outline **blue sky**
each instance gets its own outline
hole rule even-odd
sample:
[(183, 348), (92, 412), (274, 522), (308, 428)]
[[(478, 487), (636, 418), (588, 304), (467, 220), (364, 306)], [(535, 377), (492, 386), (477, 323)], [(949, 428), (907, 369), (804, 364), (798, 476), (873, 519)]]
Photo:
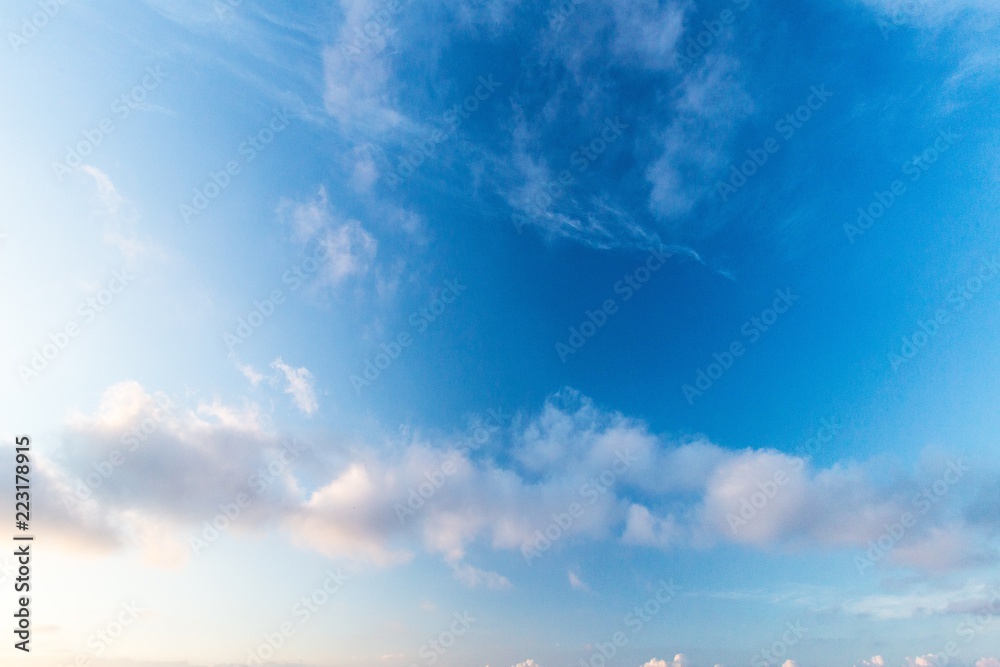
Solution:
[(4, 466), (12, 466), (14, 435), (32, 436), (38, 540), (35, 656), (38, 665), (236, 665), (449, 665), (709, 667), (713, 665), (995, 667), (1000, 651), (997, 532), (1000, 249), (997, 216), (1000, 13), (988, 0), (654, 1), (455, 2), (346, 0), (290, 4), (227, 0), (148, 1), (115, 5), (16, 1), (3, 7), (2, 212)]

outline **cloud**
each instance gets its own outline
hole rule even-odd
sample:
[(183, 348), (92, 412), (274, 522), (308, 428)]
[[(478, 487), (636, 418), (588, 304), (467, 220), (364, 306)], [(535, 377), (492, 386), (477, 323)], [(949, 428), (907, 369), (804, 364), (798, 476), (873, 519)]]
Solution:
[(492, 590), (504, 590), (510, 588), (511, 584), (507, 578), (495, 572), (485, 571), (468, 564), (459, 562), (452, 565), (452, 570), (456, 579), (465, 585), (471, 588), (482, 586)]
[(928, 654), (926, 655), (913, 658), (909, 657), (904, 658), (907, 667), (944, 667), (949, 663), (946, 655)]
[(959, 20), (967, 13), (986, 14), (996, 14), (1000, 10), (992, 0), (936, 0), (932, 2), (911, 3), (905, 0), (860, 0), (860, 2), (887, 18), (894, 19), (901, 24), (926, 28), (936, 27)]
[(538, 663), (531, 659), (516, 664), (512, 667), (539, 667)]
[(263, 374), (255, 370), (251, 364), (242, 364), (238, 362), (236, 364), (238, 369), (253, 387), (257, 387), (265, 377)]
[(855, 667), (885, 667), (885, 661), (881, 654), (873, 657), (869, 660), (863, 660), (855, 664)]
[[(705, 549), (724, 542), (765, 550), (848, 549), (863, 555), (929, 481), (897, 469), (892, 486), (874, 482), (886, 469), (885, 462), (814, 468), (807, 460), (767, 449), (728, 450), (699, 439), (672, 440), (651, 434), (644, 423), (602, 409), (577, 392), (567, 389), (550, 397), (537, 414), (517, 416), (511, 426), (492, 437), (506, 442), (504, 463), (463, 446), (460, 437), (410, 438), (395, 448), (360, 445), (309, 471), (316, 483), (307, 490), (291, 464), (279, 465), (240, 522), (238, 532), (279, 525), (295, 543), (328, 556), (387, 566), (408, 562), (420, 551), (440, 556), (464, 584), (502, 590), (512, 584), (506, 576), (469, 563), (468, 552), (474, 543), (532, 558), (585, 542), (620, 540), (624, 544), (665, 549)], [(199, 525), (252, 486), (254, 477), (283, 455), (284, 440), (266, 428), (267, 417), (253, 404), (235, 406), (216, 400), (185, 409), (131, 381), (108, 388), (94, 414), (75, 413), (68, 419), (59, 456), (41, 464), (56, 531), (89, 539), (93, 548), (108, 549), (124, 542), (121, 525), (139, 535), (172, 534)], [(954, 516), (964, 508), (961, 494), (943, 499), (899, 540), (900, 560), (891, 546), (882, 565), (941, 568), (931, 554), (954, 527)], [(960, 600), (970, 610), (985, 593), (978, 588), (961, 597), (862, 598), (842, 604), (847, 613), (888, 618), (922, 609), (951, 614)], [(272, 366), (285, 377), (287, 391), (306, 414), (317, 409), (308, 370), (292, 368), (279, 358)], [(90, 475), (94, 486), (72, 509), (60, 508), (58, 499), (72, 493)], [(969, 524), (958, 543), (981, 549), (989, 536)], [(116, 451), (125, 457), (106, 478), (93, 472)], [(732, 516), (748, 517), (734, 531)], [(943, 564), (953, 568), (964, 564), (946, 558)]]
[(641, 667), (691, 667), (691, 662), (685, 654), (676, 654), (672, 660), (654, 659), (648, 661)]
[(97, 167), (84, 164), (79, 169), (92, 178), (97, 189), (98, 199), (101, 205), (97, 216), (102, 219), (104, 224), (103, 237), (105, 244), (115, 248), (130, 266), (144, 253), (150, 249), (148, 245), (139, 240), (136, 229), (138, 216), (132, 204), (121, 195), (108, 175)]
[(320, 186), (314, 199), (306, 202), (295, 202), (285, 199), (280, 202), (277, 211), (279, 219), (283, 220), (291, 229), (293, 238), (301, 244), (315, 244), (318, 248), (317, 256), (322, 257), (322, 268), (319, 278), (321, 283), (336, 287), (351, 277), (364, 275), (372, 268), (378, 249), (378, 241), (356, 220), (337, 221), (330, 211), (325, 187)]
[(685, 75), (673, 92), (675, 114), (672, 122), (658, 133), (658, 144), (662, 147), (660, 155), (646, 170), (646, 176), (651, 186), (650, 207), (654, 213), (668, 220), (688, 213), (700, 199), (710, 192), (717, 173), (726, 160), (728, 141), (738, 122), (748, 116), (755, 107), (739, 81), (739, 62), (729, 56), (710, 54), (693, 70)]
[(589, 588), (586, 583), (584, 583), (576, 573), (572, 571), (568, 571), (568, 581), (571, 587), (578, 590), (582, 590), (586, 591), (590, 589)]
[[(395, 101), (390, 85), (393, 79), (392, 48), (398, 41), (400, 15), (386, 11), (382, 4), (373, 0), (341, 0), (340, 5), (344, 18), (335, 43), (326, 47), (323, 52), (323, 62), (325, 81), (324, 102), (327, 113), (339, 121), (344, 128), (379, 133), (400, 125), (406, 119), (395, 107)], [(366, 31), (371, 25), (379, 28)], [(376, 17), (376, 10), (381, 10), (382, 14)]]
[(57, 540), (90, 550), (109, 550), (137, 543), (145, 549), (147, 557), (163, 565), (178, 564), (187, 558), (187, 538), (193, 528), (218, 513), (220, 506), (233, 502), (239, 494), (250, 494), (264, 474), (269, 482), (254, 493), (255, 503), (245, 510), (234, 528), (237, 532), (253, 530), (277, 519), (298, 502), (296, 482), (284, 465), (272, 474), (265, 472), (269, 464), (284, 454), (283, 440), (265, 430), (254, 407), (237, 408), (216, 402), (201, 403), (194, 409), (183, 409), (164, 395), (147, 393), (137, 382), (122, 382), (107, 388), (93, 414), (71, 413), (63, 430), (60, 446), (37, 463), (38, 500), (41, 524)]
[(318, 406), (313, 385), (313, 375), (306, 367), (292, 368), (279, 357), (272, 362), (271, 366), (283, 375), (286, 383), (285, 392), (293, 397), (294, 402), (300, 411), (310, 416), (317, 410)]

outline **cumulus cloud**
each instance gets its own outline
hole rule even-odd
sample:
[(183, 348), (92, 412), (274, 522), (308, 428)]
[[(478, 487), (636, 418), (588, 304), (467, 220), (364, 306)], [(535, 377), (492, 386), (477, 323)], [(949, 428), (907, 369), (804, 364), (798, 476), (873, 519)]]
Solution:
[[(329, 556), (388, 566), (410, 561), (418, 551), (439, 555), (463, 584), (501, 590), (511, 585), (506, 575), (479, 568), (467, 558), (472, 543), (519, 552), (528, 560), (584, 541), (611, 540), (657, 548), (704, 548), (724, 541), (759, 548), (865, 548), (906, 505), (920, 480), (903, 481), (902, 491), (872, 483), (874, 467), (857, 464), (816, 469), (805, 460), (770, 450), (728, 450), (697, 439), (677, 442), (650, 433), (645, 424), (597, 407), (591, 400), (570, 389), (551, 396), (536, 415), (522, 415), (496, 437), (507, 441), (505, 464), (462, 445), (460, 438), (409, 439), (397, 447), (358, 446), (308, 477), (321, 480), (306, 490), (289, 459), (286, 442), (264, 426), (266, 419), (252, 403), (237, 407), (214, 400), (187, 410), (131, 381), (110, 387), (93, 414), (75, 413), (68, 418), (60, 455), (39, 465), (55, 531), (88, 540), (92, 548), (109, 549), (123, 543), (122, 525), (137, 535), (171, 535), (205, 522), (239, 494), (253, 492), (254, 502), (240, 519), (238, 532), (279, 525), (297, 544)], [(893, 615), (892, 606), (949, 612), (952, 600), (857, 600), (843, 607), (860, 615)], [(929, 512), (900, 545), (932, 550), (950, 515)], [(303, 412), (316, 409), (307, 372), (277, 360), (276, 366)], [(78, 501), (64, 508), (57, 501), (76, 492)], [(125, 462), (104, 465), (118, 450)], [(735, 532), (731, 517), (748, 516)], [(584, 585), (574, 573), (567, 574), (572, 586)], [(971, 602), (983, 591), (969, 591)], [(107, 477), (94, 470), (113, 469)], [(740, 515), (749, 505), (754, 515)]]
[(907, 656), (904, 660), (907, 667), (945, 667), (948, 662), (947, 655), (928, 654), (926, 655), (913, 658)]
[(691, 667), (691, 662), (685, 654), (676, 654), (672, 660), (652, 659), (643, 664), (642, 667)]
[(93, 414), (74, 412), (66, 421), (59, 448), (49, 457), (41, 457), (36, 466), (41, 523), (59, 540), (90, 550), (114, 549), (137, 543), (159, 564), (177, 564), (187, 559), (187, 539), (194, 527), (218, 513), (221, 506), (233, 502), (239, 494), (254, 494), (255, 502), (243, 511), (236, 532), (253, 530), (277, 519), (299, 502), (297, 486), (286, 465), (269, 474), (268, 465), (284, 454), (284, 441), (261, 427), (258, 412), (252, 407), (241, 408), (214, 402), (201, 403), (193, 409), (182, 408), (161, 394), (151, 394), (136, 382), (121, 382), (106, 390)]
[(858, 663), (856, 663), (855, 667), (885, 667), (885, 661), (881, 654), (873, 657), (869, 660), (863, 660)]

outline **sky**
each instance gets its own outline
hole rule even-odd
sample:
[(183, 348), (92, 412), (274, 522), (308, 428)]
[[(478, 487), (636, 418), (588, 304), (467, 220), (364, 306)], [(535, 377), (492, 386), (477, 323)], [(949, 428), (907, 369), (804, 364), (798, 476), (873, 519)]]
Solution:
[[(32, 653), (15, 650), (9, 628), (2, 663), (58, 667), (386, 666), (877, 667), (1000, 667), (1000, 420), (1000, 224), (1000, 6), (993, 0), (629, 0), (455, 0), (336, 0), (289, 3), (242, 0), (148, 0), (126, 3), (12, 0), (0, 8), (0, 173), (1, 463), (12, 526), (17, 437), (30, 437)], [(16, 611), (14, 546), (0, 556), (5, 617)]]

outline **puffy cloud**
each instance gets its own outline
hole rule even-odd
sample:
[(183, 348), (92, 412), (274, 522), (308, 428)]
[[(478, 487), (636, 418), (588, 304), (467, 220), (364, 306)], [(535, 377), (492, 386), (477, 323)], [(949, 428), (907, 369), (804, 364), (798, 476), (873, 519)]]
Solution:
[(974, 667), (1000, 667), (1000, 659), (993, 657), (985, 657), (981, 658), (974, 663)]
[(706, 486), (701, 512), (705, 527), (733, 541), (761, 546), (782, 542), (803, 542), (836, 546), (863, 546), (869, 539), (876, 538), (907, 509), (908, 500), (895, 494), (885, 495), (870, 480), (868, 471), (858, 466), (838, 467), (813, 472), (804, 459), (772, 451), (757, 450), (740, 453), (718, 466)]
[(676, 654), (673, 659), (669, 661), (661, 659), (652, 659), (643, 664), (642, 667), (690, 667), (691, 665), (690, 661), (685, 654)]
[(885, 663), (884, 659), (881, 655), (873, 656), (870, 660), (863, 660), (858, 663), (856, 663), (855, 667), (885, 667)]
[[(320, 481), (307, 490), (295, 473), (297, 453), (264, 426), (266, 419), (254, 405), (232, 406), (217, 400), (185, 409), (131, 381), (110, 387), (93, 414), (76, 413), (68, 419), (60, 455), (41, 462), (39, 469), (53, 528), (68, 538), (87, 540), (92, 548), (115, 548), (127, 535), (170, 535), (202, 524), (242, 493), (252, 493), (254, 501), (237, 523), (242, 532), (270, 524), (282, 527), (296, 543), (329, 556), (389, 566), (410, 560), (418, 549), (441, 556), (465, 585), (501, 589), (511, 585), (503, 574), (480, 569), (465, 561), (470, 545), (477, 541), (501, 550), (519, 550), (527, 559), (582, 541), (621, 539), (624, 543), (662, 548), (703, 548), (724, 541), (760, 548), (863, 548), (903, 511), (919, 484), (914, 479), (886, 489), (872, 481), (874, 466), (853, 465), (816, 469), (802, 459), (770, 450), (726, 450), (698, 439), (673, 442), (650, 433), (643, 423), (597, 408), (592, 401), (569, 389), (550, 397), (536, 416), (519, 415), (511, 428), (494, 436), (507, 442), (508, 461), (501, 465), (484, 450), (463, 447), (461, 438), (412, 439), (391, 448), (358, 446), (310, 469), (309, 478)], [(952, 530), (952, 514), (928, 512), (899, 543), (908, 566), (939, 567), (940, 562), (915, 557), (931, 550)], [(857, 600), (844, 608), (860, 615), (897, 617), (895, 609), (925, 608), (948, 614), (949, 600)], [(316, 409), (307, 372), (278, 361), (276, 366), (302, 410)], [(968, 546), (982, 542), (971, 527), (963, 538)], [(60, 507), (60, 497), (79, 495), (71, 507)], [(107, 463), (118, 451), (124, 461)], [(177, 547), (164, 541), (164, 554)], [(732, 517), (745, 522), (733, 530)]]
[(516, 664), (512, 667), (539, 667), (538, 663), (531, 659)]
[(909, 657), (905, 658), (906, 667), (945, 667), (948, 662), (947, 656), (935, 654), (929, 654), (922, 656), (913, 658)]
[(183, 409), (161, 394), (150, 394), (136, 382), (123, 382), (107, 388), (93, 414), (73, 413), (68, 417), (59, 448), (36, 462), (37, 502), (41, 510), (39, 521), (56, 539), (83, 549), (114, 549), (134, 542), (145, 549), (145, 555), (163, 565), (183, 563), (188, 553), (186, 541), (193, 528), (212, 517), (242, 494), (254, 496), (254, 503), (243, 510), (234, 530), (248, 531), (274, 521), (300, 502), (296, 483), (285, 464), (267, 470), (275, 462), (288, 457), (288, 443), (261, 426), (259, 415), (253, 407), (238, 408), (217, 402), (200, 403), (195, 409)]

